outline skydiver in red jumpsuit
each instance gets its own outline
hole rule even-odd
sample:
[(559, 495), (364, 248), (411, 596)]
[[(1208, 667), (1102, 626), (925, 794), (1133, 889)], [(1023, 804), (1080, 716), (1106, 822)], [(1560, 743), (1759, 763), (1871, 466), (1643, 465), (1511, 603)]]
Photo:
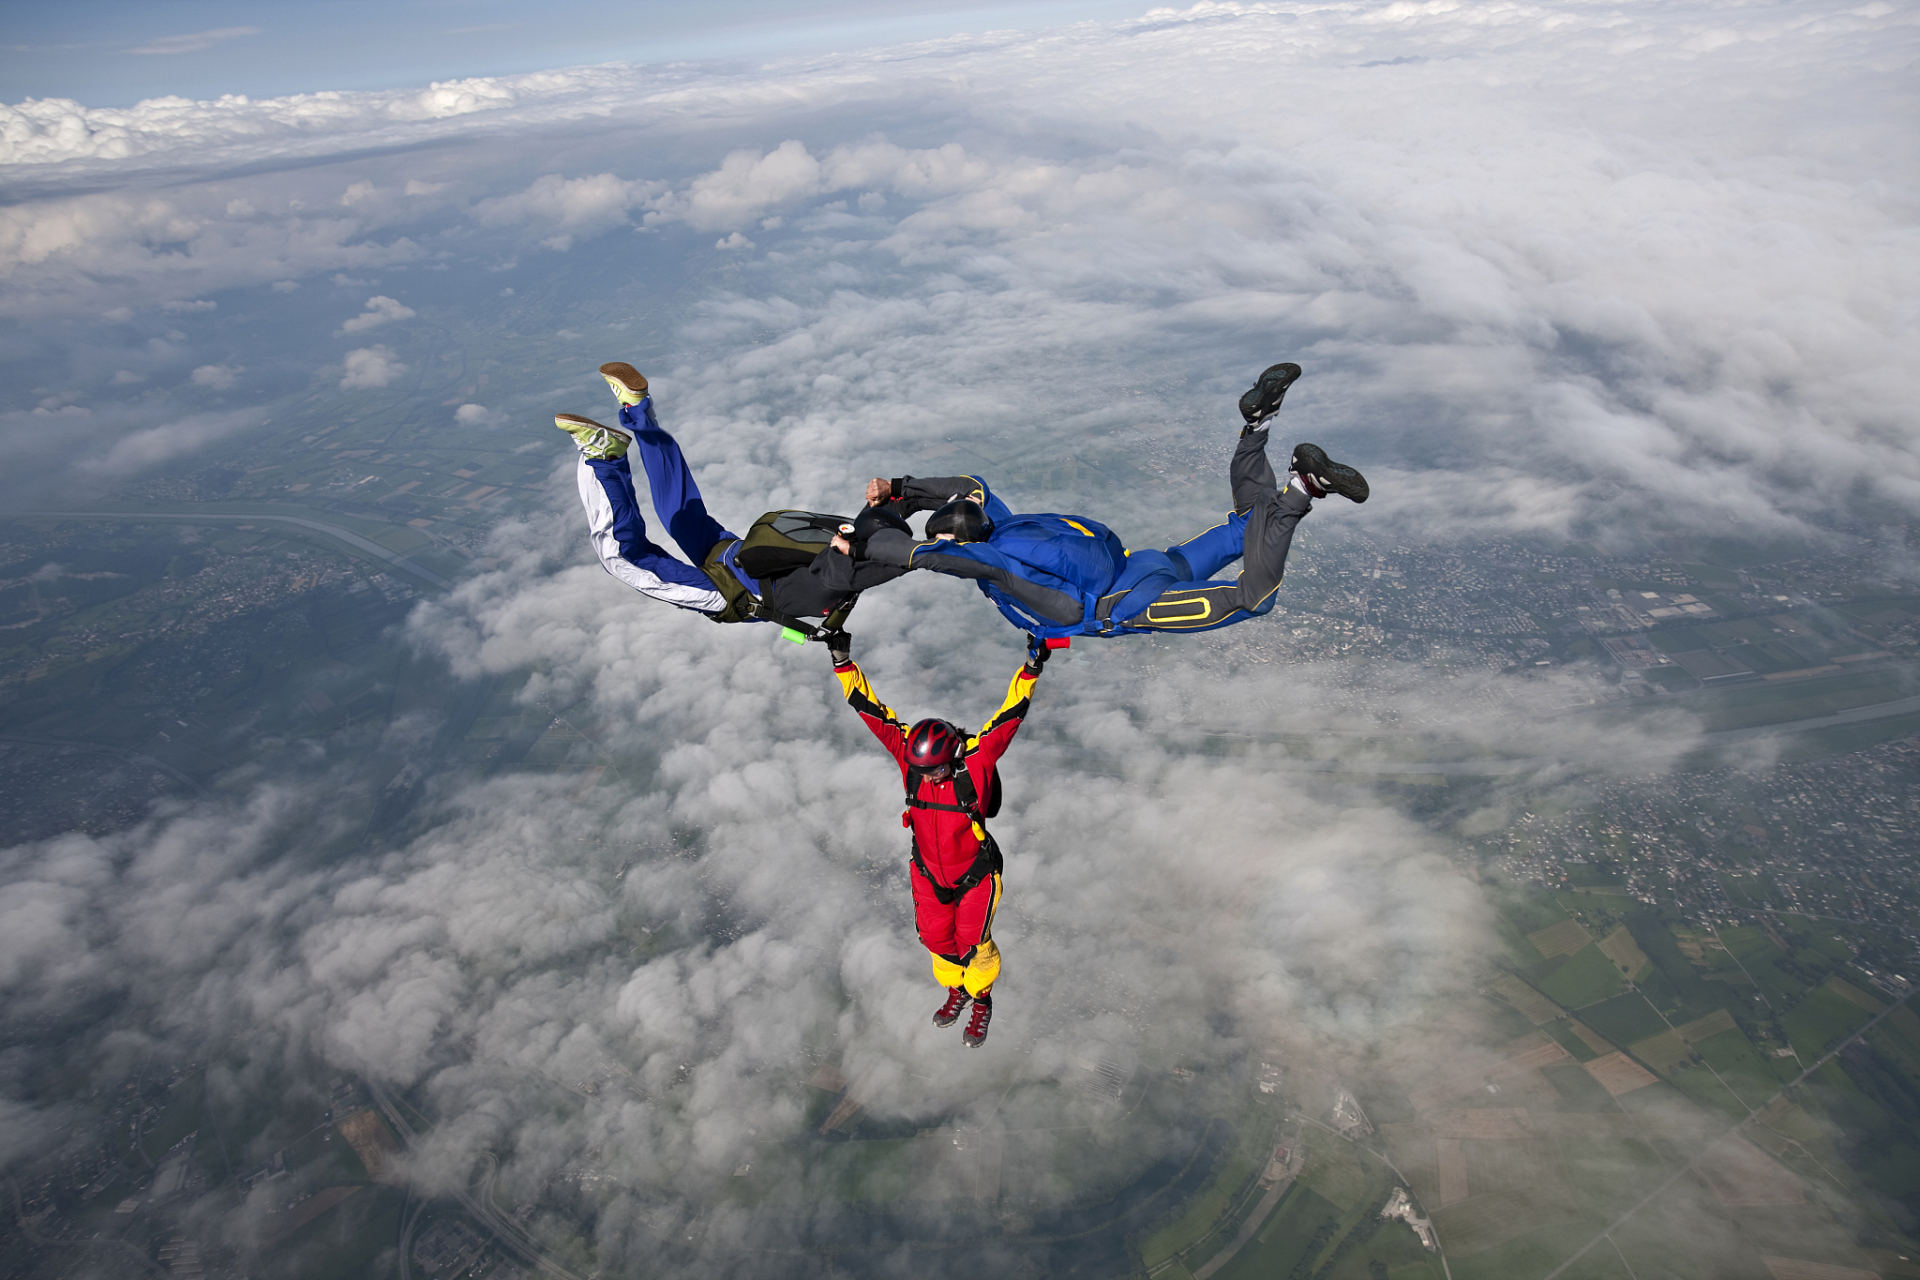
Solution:
[(828, 638), (829, 653), (848, 702), (900, 765), (907, 793), (903, 824), (912, 830), (911, 880), (918, 936), (930, 953), (934, 977), (948, 990), (946, 1000), (932, 1017), (936, 1027), (951, 1026), (970, 1002), (974, 1009), (962, 1036), (967, 1047), (980, 1047), (986, 1039), (993, 1008), (991, 989), (1000, 972), (1001, 958), (990, 928), (1002, 894), (1002, 857), (983, 821), (997, 810), (996, 765), (1019, 729), (1050, 648), (1031, 639), (1028, 658), (1012, 678), (1001, 708), (974, 736), (943, 720), (923, 719), (907, 727), (876, 697), (861, 669), (850, 658), (850, 638), (840, 632)]

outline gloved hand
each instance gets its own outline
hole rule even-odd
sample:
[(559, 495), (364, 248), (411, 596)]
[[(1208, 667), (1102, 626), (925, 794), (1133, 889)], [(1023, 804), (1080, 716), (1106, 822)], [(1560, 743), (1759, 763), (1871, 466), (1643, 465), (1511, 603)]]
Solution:
[(1028, 647), (1028, 654), (1026, 665), (1038, 674), (1050, 657), (1052, 650), (1047, 647), (1045, 641), (1030, 633), (1027, 635)]
[(851, 660), (851, 635), (843, 629), (827, 633), (824, 637), (830, 658), (835, 667), (846, 665)]

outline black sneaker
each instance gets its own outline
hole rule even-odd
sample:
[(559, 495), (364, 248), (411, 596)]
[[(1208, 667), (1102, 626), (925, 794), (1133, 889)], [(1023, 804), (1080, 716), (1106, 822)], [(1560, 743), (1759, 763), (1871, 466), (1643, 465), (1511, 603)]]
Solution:
[(1295, 445), (1290, 469), (1306, 481), (1314, 497), (1330, 493), (1339, 494), (1356, 503), (1366, 502), (1370, 492), (1367, 480), (1354, 468), (1331, 460), (1320, 446), (1309, 443)]
[(948, 999), (933, 1015), (933, 1025), (943, 1028), (953, 1025), (972, 998), (962, 987), (948, 989)]
[(1278, 410), (1281, 406), (1286, 390), (1303, 374), (1300, 365), (1288, 362), (1275, 364), (1263, 372), (1256, 384), (1241, 397), (1239, 406), (1244, 419), (1249, 426), (1255, 425)]
[(963, 1041), (966, 1047), (977, 1048), (983, 1045), (987, 1037), (993, 1007), (991, 1000), (983, 996), (975, 1000), (973, 1013), (963, 1034)]

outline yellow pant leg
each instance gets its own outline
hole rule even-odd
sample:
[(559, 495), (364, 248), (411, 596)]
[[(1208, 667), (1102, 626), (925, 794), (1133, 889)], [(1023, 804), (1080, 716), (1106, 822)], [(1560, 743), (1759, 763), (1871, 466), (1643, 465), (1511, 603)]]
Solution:
[(1000, 954), (990, 932), (993, 918), (1003, 892), (1002, 875), (995, 873), (990, 877), (991, 891), (986, 900), (985, 917), (980, 923), (980, 940), (973, 950), (972, 956), (964, 967), (936, 953), (930, 953), (933, 973), (937, 981), (949, 988), (963, 986), (970, 995), (978, 997), (987, 993), (999, 975), (1001, 964)]
[(952, 988), (961, 986), (967, 970), (938, 954), (930, 953), (933, 974), (935, 978), (943, 987)]
[(1000, 973), (1001, 959), (997, 946), (991, 939), (980, 943), (970, 963), (964, 971), (964, 986), (968, 993), (976, 998), (987, 994)]

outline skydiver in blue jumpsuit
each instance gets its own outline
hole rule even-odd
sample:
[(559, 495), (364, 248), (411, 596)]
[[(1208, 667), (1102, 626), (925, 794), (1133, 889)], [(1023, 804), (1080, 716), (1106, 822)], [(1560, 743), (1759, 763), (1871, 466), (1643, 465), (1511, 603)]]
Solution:
[[(1270, 367), (1239, 402), (1245, 425), (1228, 470), (1234, 506), (1226, 521), (1166, 550), (1128, 551), (1107, 526), (1086, 517), (1049, 514), (1015, 515), (979, 476), (877, 479), (868, 483), (868, 507), (894, 517), (864, 539), (863, 555), (884, 564), (971, 578), (1016, 627), (1045, 638), (1211, 630), (1265, 614), (1273, 608), (1295, 527), (1314, 499), (1333, 493), (1364, 503), (1370, 490), (1358, 470), (1332, 460), (1316, 445), (1302, 443), (1293, 449), (1289, 481), (1282, 489), (1266, 455), (1270, 421), (1301, 369), (1284, 362)], [(903, 517), (934, 508), (925, 540), (914, 539)], [(1232, 579), (1214, 577), (1237, 559), (1244, 564)]]

